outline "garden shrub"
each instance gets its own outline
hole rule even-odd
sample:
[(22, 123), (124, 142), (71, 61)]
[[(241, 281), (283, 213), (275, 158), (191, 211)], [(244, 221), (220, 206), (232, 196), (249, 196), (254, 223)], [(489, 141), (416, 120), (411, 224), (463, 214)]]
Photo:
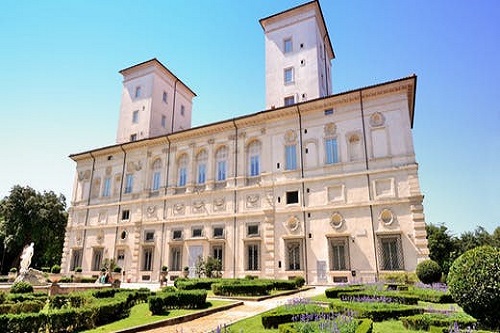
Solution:
[(108, 289), (104, 289), (95, 291), (91, 294), (96, 298), (109, 298), (114, 297), (116, 293), (120, 291), (119, 289), (114, 288), (110, 288)]
[(267, 329), (272, 328), (277, 328), (280, 324), (293, 322), (293, 318), (297, 316), (310, 314), (319, 315), (327, 315), (331, 312), (326, 308), (318, 305), (312, 304), (301, 304), (300, 306), (288, 305), (284, 305), (276, 308), (265, 313), (261, 315), (261, 320), (263, 327)]
[(6, 298), (6, 296), (4, 292), (0, 292), (0, 304), (4, 303)]
[(205, 278), (201, 279), (177, 279), (174, 283), (175, 287), (179, 289), (180, 290), (199, 290), (203, 289), (206, 290), (210, 290), (212, 284), (221, 281), (221, 279), (212, 279)]
[(477, 321), (472, 317), (464, 313), (453, 313), (449, 314), (433, 313), (424, 313), (426, 314), (421, 314), (399, 318), (406, 329), (413, 330), (423, 330), (428, 331), (431, 325), (434, 326), (444, 327), (448, 328), (455, 323), (457, 323), (459, 328), (464, 329), (468, 327), (470, 328), (475, 325)]
[(33, 286), (29, 283), (25, 281), (18, 281), (11, 286), (10, 291), (12, 293), (16, 293), (20, 294), (25, 293), (32, 293), (33, 291)]
[(407, 272), (393, 272), (389, 273), (384, 273), (380, 275), (379, 279), (383, 282), (397, 283), (404, 284), (412, 284), (417, 283), (418, 279), (415, 273)]
[(183, 290), (181, 291), (164, 293), (155, 295), (148, 298), (149, 309), (153, 315), (161, 314), (165, 312), (169, 309), (189, 308), (194, 309), (201, 308), (206, 306), (206, 302), (207, 292), (204, 290)]
[(409, 295), (413, 295), (418, 297), (422, 301), (430, 302), (435, 303), (455, 303), (449, 292), (447, 291), (436, 290), (431, 288), (423, 288), (413, 287), (406, 291), (402, 292), (402, 294)]
[(448, 284), (450, 293), (457, 304), (462, 307), (465, 312), (471, 315), (487, 328), (500, 329), (500, 287), (500, 248), (496, 248), (489, 246), (484, 246), (467, 251), (454, 261), (450, 269), (448, 276)]
[(45, 303), (41, 301), (37, 300), (31, 300), (18, 303), (8, 303), (0, 304), (0, 314), (10, 314), (31, 313), (36, 313), (40, 311), (44, 307)]
[(300, 276), (299, 276), (294, 279), (296, 287), (299, 288), (303, 287), (305, 285), (305, 281), (304, 277)]
[(354, 312), (356, 318), (369, 318), (376, 322), (379, 322), (390, 319), (396, 319), (403, 316), (409, 316), (422, 313), (424, 309), (415, 306), (393, 303), (375, 303), (367, 302), (369, 303), (354, 302), (333, 301), (330, 306), (334, 312), (349, 313)]
[[(305, 328), (300, 325), (297, 325), (297, 323), (285, 323), (278, 326), (278, 333), (292, 333), (313, 332), (317, 332), (316, 330), (312, 331), (314, 327), (309, 327)], [(372, 333), (373, 327), (373, 321), (369, 319), (362, 319), (357, 322), (357, 326), (354, 333)], [(323, 326), (321, 332), (325, 331), (325, 332), (329, 329)], [(339, 331), (335, 330), (335, 332), (345, 332), (341, 328)]]
[(47, 301), (48, 295), (44, 293), (31, 293), (17, 294), (11, 293), (6, 296), (6, 301), (9, 302), (16, 303), (35, 300), (39, 300), (43, 302)]
[(50, 297), (49, 308), (54, 309), (60, 309), (64, 307), (72, 307), (76, 308), (84, 305), (89, 302), (88, 298), (81, 294), (75, 294), (71, 294), (63, 295), (55, 295)]
[(417, 276), (422, 283), (426, 284), (430, 284), (439, 282), (442, 276), (442, 270), (438, 263), (433, 260), (429, 259), (423, 261), (418, 264), (416, 268), (416, 272)]
[(357, 286), (344, 286), (329, 288), (325, 290), (325, 294), (327, 298), (339, 298), (339, 293), (352, 292), (357, 292), (365, 290), (365, 287), (356, 285)]
[(273, 289), (273, 282), (268, 282), (256, 280), (236, 280), (229, 282), (230, 281), (225, 282), (217, 283), (212, 284), (212, 290), (215, 295), (228, 296), (259, 296), (268, 295), (269, 291)]

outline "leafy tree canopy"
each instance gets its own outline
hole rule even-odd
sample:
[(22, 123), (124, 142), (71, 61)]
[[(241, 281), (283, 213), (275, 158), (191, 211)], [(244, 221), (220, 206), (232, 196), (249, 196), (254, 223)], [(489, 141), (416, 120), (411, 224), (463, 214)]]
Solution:
[(10, 195), (0, 201), (0, 240), (4, 242), (4, 248), (0, 249), (3, 253), (2, 271), (6, 272), (10, 267), (17, 267), (24, 247), (34, 241), (35, 247), (34, 255), (30, 266), (35, 268), (48, 267), (60, 263), (62, 252), (67, 221), (66, 200), (62, 194), (58, 195), (51, 191), (41, 193), (29, 187), (24, 187), (17, 185), (11, 189)]

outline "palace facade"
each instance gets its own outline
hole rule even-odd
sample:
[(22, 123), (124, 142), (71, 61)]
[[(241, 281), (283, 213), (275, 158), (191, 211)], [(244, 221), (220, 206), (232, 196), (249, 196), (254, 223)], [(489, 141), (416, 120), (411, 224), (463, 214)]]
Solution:
[(76, 174), (62, 260), (62, 272), (69, 274), (77, 267), (82, 267), (85, 275), (98, 275), (104, 259), (114, 259), (124, 270), (124, 279), (132, 282), (159, 281), (161, 266), (168, 266), (170, 278), (180, 276), (184, 267), (188, 265), (192, 277), (197, 258), (211, 256), (222, 260), (224, 277), (242, 277), (248, 275), (270, 278), (288, 278), (303, 276), (309, 284), (328, 284), (347, 281), (366, 282), (375, 281), (381, 273), (415, 270), (416, 265), (428, 255), (423, 207), (412, 135), (417, 77), (413, 76), (341, 93), (331, 92), (331, 61), (335, 57), (319, 2), (313, 1), (260, 20), (265, 36), (266, 70), (266, 109), (257, 113), (191, 128), (193, 91), (155, 58), (120, 71), (124, 79), (116, 144), (71, 155), (76, 164)]

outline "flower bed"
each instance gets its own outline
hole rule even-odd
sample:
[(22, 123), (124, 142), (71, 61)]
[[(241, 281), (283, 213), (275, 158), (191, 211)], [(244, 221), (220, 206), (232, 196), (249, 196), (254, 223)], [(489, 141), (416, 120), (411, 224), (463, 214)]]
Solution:
[(448, 328), (456, 323), (460, 329), (472, 328), (478, 322), (474, 318), (464, 313), (460, 313), (442, 314), (434, 313), (430, 314), (426, 313), (424, 314), (415, 315), (400, 318), (405, 328), (415, 330), (424, 330), (429, 331), (431, 324), (432, 326), (443, 327)]
[(339, 300), (335, 300), (330, 304), (334, 312), (349, 313), (353, 313), (356, 318), (369, 318), (376, 322), (378, 322), (390, 319), (397, 319), (403, 316), (408, 316), (423, 313), (423, 309), (416, 306), (393, 303), (374, 303), (370, 302), (366, 303), (354, 302), (345, 302)]

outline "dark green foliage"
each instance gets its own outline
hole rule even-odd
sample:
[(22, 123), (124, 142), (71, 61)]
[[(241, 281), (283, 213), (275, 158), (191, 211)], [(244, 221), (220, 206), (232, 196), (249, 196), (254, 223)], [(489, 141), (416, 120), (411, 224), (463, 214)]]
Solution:
[(351, 302), (334, 301), (330, 304), (334, 312), (349, 313), (354, 312), (356, 318), (369, 318), (376, 322), (379, 322), (390, 319), (396, 319), (402, 316), (408, 316), (422, 313), (423, 309), (415, 306), (392, 303), (369, 303)]
[(417, 276), (422, 283), (427, 284), (437, 283), (441, 280), (442, 274), (442, 270), (438, 263), (433, 260), (429, 259), (423, 261), (418, 264), (416, 268), (416, 272)]
[(457, 304), (463, 308), (465, 312), (473, 316), (483, 325), (490, 328), (496, 329), (500, 328), (500, 285), (500, 248), (496, 248), (489, 246), (483, 246), (466, 252), (455, 261), (450, 269), (448, 277), (448, 284), (450, 293)]
[(406, 291), (402, 292), (401, 294), (413, 295), (418, 297), (422, 301), (430, 302), (435, 303), (455, 303), (449, 292), (439, 291), (441, 290), (436, 290), (428, 288), (421, 288), (413, 287)]
[(207, 292), (204, 290), (182, 290), (184, 291), (171, 292), (163, 293), (148, 297), (149, 309), (153, 315), (162, 314), (171, 309), (187, 308), (194, 309), (202, 308), (206, 306), (206, 302)]
[(212, 290), (215, 295), (226, 296), (259, 296), (268, 295), (273, 288), (273, 283), (271, 282), (256, 280), (235, 280), (231, 281), (212, 284)]
[(293, 316), (299, 316), (303, 314), (330, 314), (329, 310), (325, 308), (318, 305), (312, 304), (304, 304), (300, 306), (296, 306), (284, 305), (264, 313), (261, 316), (261, 321), (264, 328), (268, 329), (273, 328), (277, 328), (280, 324), (293, 322)]
[(12, 293), (20, 293), (18, 294), (25, 293), (32, 293), (33, 291), (33, 287), (30, 283), (23, 281), (18, 281), (11, 286), (10, 291)]
[(448, 328), (456, 322), (460, 328), (464, 329), (468, 327), (472, 327), (476, 322), (474, 318), (466, 314), (462, 313), (443, 314), (433, 313), (427, 313), (425, 314), (421, 314), (410, 316), (400, 318), (405, 328), (413, 330), (423, 330), (428, 331), (431, 325), (434, 326), (444, 327)]
[(406, 295), (396, 291), (380, 291), (374, 292), (362, 291), (360, 292), (350, 292), (338, 293), (339, 298), (344, 301), (354, 301), (361, 300), (365, 297), (372, 298), (380, 298), (382, 302), (386, 302), (403, 304), (408, 305), (417, 305), (419, 300), (419, 296), (410, 295), (406, 294)]
[(109, 298), (114, 297), (116, 293), (120, 291), (120, 289), (116, 289), (112, 288), (113, 289), (105, 289), (94, 291), (92, 295), (96, 298)]
[(66, 204), (64, 195), (56, 195), (53, 191), (41, 193), (29, 187), (17, 186), (12, 187), (9, 195), (0, 201), (0, 242), (6, 245), (7, 252), (3, 255), (4, 259), (3, 271), (12, 266), (16, 266), (19, 254), (28, 243), (34, 242), (35, 247), (31, 265), (33, 267), (50, 266), (61, 261), (67, 219)]
[(303, 287), (305, 283), (305, 281), (304, 277), (300, 276), (299, 276), (294, 279), (296, 287), (299, 288)]
[(339, 294), (341, 293), (350, 292), (357, 292), (365, 290), (365, 286), (360, 286), (354, 285), (356, 286), (346, 286), (329, 288), (325, 290), (325, 294), (327, 298), (339, 298)]
[(36, 313), (40, 311), (44, 307), (45, 303), (39, 300), (31, 300), (17, 303), (8, 303), (0, 304), (0, 314), (10, 314), (31, 313)]
[[(369, 319), (361, 319), (357, 327), (355, 333), (372, 333), (373, 329), (373, 321)], [(278, 327), (278, 332), (281, 333), (301, 333), (293, 326), (296, 326), (292, 323), (283, 323), (285, 324), (280, 324)]]
[(56, 264), (54, 264), (51, 268), (51, 273), (55, 274), (59, 274), (61, 270), (61, 269), (60, 265)]
[(4, 292), (0, 292), (0, 304), (4, 303), (6, 298), (6, 296)]
[(38, 300), (44, 302), (47, 300), (47, 294), (43, 293), (26, 293), (18, 294), (10, 293), (6, 295), (6, 302), (14, 303), (18, 303), (28, 301)]
[(166, 286), (162, 288), (161, 291), (166, 292), (176, 292), (178, 289), (176, 287), (172, 286)]
[(50, 297), (50, 301), (49, 306), (52, 309), (60, 309), (64, 307), (81, 307), (90, 301), (88, 295), (87, 297), (82, 294), (69, 294), (67, 295), (57, 295)]
[(175, 287), (176, 287), (180, 290), (200, 290), (198, 289), (210, 290), (213, 283), (219, 282), (222, 280), (220, 279), (213, 279), (202, 278), (198, 279), (177, 279), (174, 283)]

